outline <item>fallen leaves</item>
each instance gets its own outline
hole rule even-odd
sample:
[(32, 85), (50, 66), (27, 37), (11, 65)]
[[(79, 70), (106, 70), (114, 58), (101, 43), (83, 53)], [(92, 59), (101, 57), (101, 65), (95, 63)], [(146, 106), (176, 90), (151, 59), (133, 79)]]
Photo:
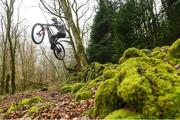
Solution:
[(76, 120), (85, 119), (89, 119), (88, 117), (83, 115), (83, 112), (93, 107), (94, 106), (94, 102), (93, 99), (89, 100), (83, 100), (79, 102), (75, 102), (73, 99), (73, 95), (71, 94), (66, 94), (62, 95), (57, 91), (38, 91), (30, 94), (17, 94), (5, 97), (2, 99), (1, 100), (0, 105), (3, 110), (6, 110), (10, 104), (3, 105), (3, 103), (7, 102), (8, 99), (12, 99), (12, 103), (15, 103), (19, 101), (19, 100), (27, 97), (40, 96), (44, 98), (46, 102), (47, 103), (51, 104), (49, 108), (43, 109), (29, 116), (27, 111), (28, 111), (26, 107), (24, 107), (21, 109), (19, 109), (14, 112), (8, 116), (2, 115), (0, 114), (2, 118), (9, 119), (19, 119), (23, 120), (30, 119), (58, 119), (65, 120), (69, 119)]

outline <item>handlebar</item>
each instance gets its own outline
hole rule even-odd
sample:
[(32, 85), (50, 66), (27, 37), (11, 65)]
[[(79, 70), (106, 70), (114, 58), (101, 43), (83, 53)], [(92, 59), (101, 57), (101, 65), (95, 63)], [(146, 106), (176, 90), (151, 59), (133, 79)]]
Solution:
[(48, 24), (44, 24), (38, 23), (44, 26), (48, 26)]
[(52, 26), (56, 26), (52, 24), (48, 24), (36, 23), (37, 24), (38, 24), (49, 27)]

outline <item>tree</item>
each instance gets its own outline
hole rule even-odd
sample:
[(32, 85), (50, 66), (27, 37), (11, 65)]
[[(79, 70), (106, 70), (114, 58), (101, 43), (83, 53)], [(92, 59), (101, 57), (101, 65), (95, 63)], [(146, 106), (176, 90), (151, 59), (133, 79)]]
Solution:
[(7, 39), (4, 32), (5, 32), (4, 29), (4, 20), (3, 22), (4, 19), (2, 15), (1, 20), (1, 28), (2, 32), (1, 30), (2, 36), (2, 70), (1, 85), (0, 94), (4, 94), (4, 89), (5, 85), (4, 87), (4, 82), (6, 74), (6, 70), (7, 66), (6, 67), (7, 62), (6, 64), (7, 56), (7, 52), (8, 54), (7, 49)]
[(168, 32), (168, 40), (169, 38), (168, 44), (172, 44), (176, 39), (180, 38), (180, 21), (179, 23), (180, 19), (180, 1), (178, 0), (161, 0), (162, 4), (162, 10), (165, 15), (164, 14), (164, 18), (165, 18), (167, 22)]
[[(19, 22), (19, 18), (18, 19), (18, 21), (15, 25), (13, 22), (14, 9), (15, 3), (16, 0), (6, 0), (2, 1), (2, 3), (4, 8), (5, 14), (5, 21), (7, 21), (3, 24), (5, 24), (6, 35), (5, 33), (5, 40), (8, 42), (9, 46), (10, 56), (11, 74), (10, 76), (11, 80), (11, 85), (12, 91), (10, 92), (14, 93), (16, 90), (15, 82), (16, 76), (15, 77), (16, 73), (16, 65), (15, 58), (16, 48), (16, 44), (19, 39), (19, 34), (20, 36), (19, 29), (19, 24), (22, 22)], [(18, 16), (19, 17), (19, 14)]]
[[(14, 93), (16, 89), (15, 82), (15, 71), (16, 73), (15, 68), (15, 56), (16, 44), (16, 40), (13, 41), (12, 34), (13, 30), (12, 32), (12, 19), (14, 11), (14, 6), (15, 0), (11, 0), (8, 2), (7, 0), (5, 1), (6, 11), (6, 17), (7, 21), (6, 30), (7, 30), (6, 32), (6, 36), (9, 43), (10, 50), (11, 60), (11, 81), (12, 93)], [(13, 31), (16, 32), (18, 31)]]
[(168, 45), (169, 41), (167, 37), (167, 33), (168, 29), (166, 26), (167, 21), (164, 19), (162, 11), (157, 9), (157, 5), (159, 5), (158, 1), (154, 0), (121, 0), (117, 1), (99, 0), (99, 10), (96, 15), (92, 29), (91, 34), (90, 44), (88, 48), (89, 57), (90, 61), (109, 62), (116, 62), (125, 50), (130, 47), (136, 47), (141, 49), (146, 48), (153, 48), (157, 46)]
[(112, 25), (113, 16), (115, 12), (115, 10), (109, 2), (105, 0), (100, 0), (99, 3), (99, 8), (94, 19), (94, 22), (92, 28), (90, 39), (90, 44), (87, 49), (88, 55), (90, 62), (95, 61), (97, 61), (101, 63), (106, 63), (104, 62), (111, 61), (112, 63), (112, 58), (114, 54), (113, 44), (113, 40), (112, 36), (113, 32)]

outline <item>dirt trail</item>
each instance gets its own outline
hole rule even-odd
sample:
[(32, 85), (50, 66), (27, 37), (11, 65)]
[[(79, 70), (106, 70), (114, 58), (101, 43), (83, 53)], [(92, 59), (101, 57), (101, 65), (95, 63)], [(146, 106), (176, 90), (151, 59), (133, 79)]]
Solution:
[(23, 118), (26, 119), (72, 119), (76, 120), (81, 119), (90, 119), (82, 114), (84, 111), (89, 109), (93, 107), (93, 100), (82, 101), (80, 102), (75, 102), (73, 99), (73, 95), (71, 94), (63, 94), (63, 96), (60, 92), (53, 90), (51, 91), (38, 91), (30, 93), (31, 92), (24, 93), (20, 93), (12, 95), (5, 96), (0, 98), (0, 108), (2, 108), (5, 110), (7, 110), (8, 106), (13, 103), (16, 103), (24, 98), (31, 98), (35, 96), (40, 96), (44, 98), (46, 103), (47, 103), (51, 104), (49, 108), (48, 109), (40, 110), (39, 112), (34, 114), (30, 116), (27, 113), (27, 109), (23, 109), (17, 110), (11, 114), (7, 117), (4, 117), (4, 114), (0, 113), (0, 118), (15, 119)]

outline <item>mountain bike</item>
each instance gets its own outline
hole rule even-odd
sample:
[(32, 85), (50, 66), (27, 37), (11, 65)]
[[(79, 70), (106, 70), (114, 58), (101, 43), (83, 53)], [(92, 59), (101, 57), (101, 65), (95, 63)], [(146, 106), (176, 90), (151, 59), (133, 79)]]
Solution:
[(54, 54), (57, 59), (62, 60), (65, 56), (65, 50), (62, 44), (56, 40), (58, 40), (58, 38), (57, 38), (54, 40), (51, 39), (52, 35), (53, 35), (53, 31), (52, 30), (48, 25), (49, 24), (46, 24), (36, 23), (33, 27), (31, 32), (31, 36), (33, 41), (35, 44), (39, 44), (43, 42), (45, 35), (46, 31), (47, 31), (49, 42), (52, 45), (50, 46), (55, 46), (52, 49)]

